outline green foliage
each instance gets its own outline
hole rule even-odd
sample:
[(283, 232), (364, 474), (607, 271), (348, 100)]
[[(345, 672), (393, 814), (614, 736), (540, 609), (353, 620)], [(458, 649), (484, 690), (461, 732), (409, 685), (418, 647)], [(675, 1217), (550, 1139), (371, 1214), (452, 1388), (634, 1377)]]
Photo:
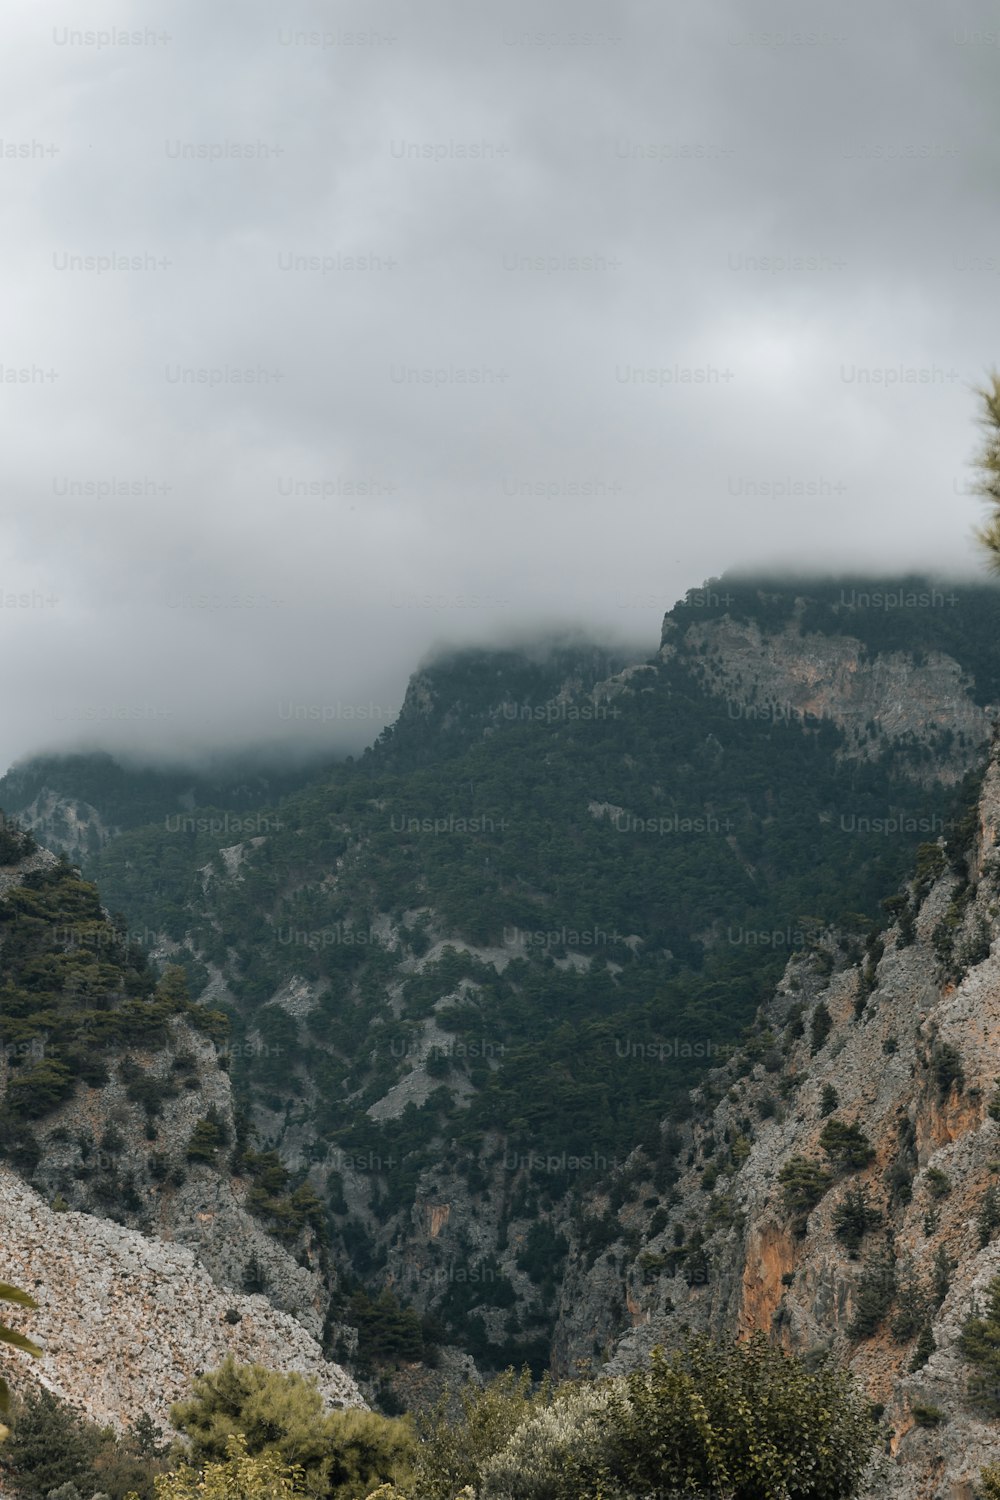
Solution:
[(329, 1500), (352, 1500), (366, 1495), (376, 1484), (389, 1481), (405, 1486), (410, 1479), (415, 1447), (413, 1431), (408, 1422), (353, 1409), (324, 1413), (322, 1398), (314, 1383), (297, 1373), (280, 1374), (256, 1365), (237, 1365), (230, 1356), (220, 1368), (195, 1380), (192, 1398), (171, 1408), (171, 1422), (191, 1440), (192, 1460), (197, 1465), (225, 1460), (231, 1438), (241, 1434), (251, 1457), (271, 1454), (285, 1466), (300, 1466), (306, 1493)]
[[(183, 1464), (171, 1472), (157, 1476), (155, 1483), (156, 1500), (295, 1500), (304, 1492), (305, 1476), (299, 1467), (284, 1462), (277, 1450), (265, 1450), (255, 1454), (250, 1453), (245, 1439), (239, 1434), (227, 1439), (225, 1460), (198, 1465)], [(348, 1494), (361, 1495), (363, 1491), (355, 1489)]]
[[(37, 1345), (23, 1334), (4, 1323), (0, 1323), (0, 1345), (15, 1348), (38, 1357), (42, 1351)], [(9, 1283), (0, 1283), (0, 1300), (36, 1311), (38, 1305), (27, 1293)], [(0, 1375), (0, 1412), (5, 1413), (9, 1410), (10, 1400), (10, 1391), (6, 1380)], [(8, 1436), (8, 1429), (0, 1423), (0, 1443)]]
[(835, 1234), (848, 1251), (852, 1258), (856, 1258), (865, 1234), (870, 1230), (879, 1227), (882, 1222), (881, 1212), (869, 1206), (864, 1190), (857, 1188), (848, 1190), (834, 1211), (833, 1222)]
[(936, 1345), (931, 1325), (928, 1320), (920, 1329), (913, 1354), (907, 1368), (913, 1374), (923, 1367), (935, 1351)]
[(951, 1260), (944, 1245), (939, 1245), (936, 1251), (932, 1265), (931, 1284), (931, 1294), (935, 1309), (940, 1308), (946, 1298), (950, 1285), (951, 1273), (957, 1264)]
[(957, 1048), (949, 1043), (940, 1043), (934, 1046), (931, 1060), (940, 1098), (944, 1101), (954, 1085), (960, 1092), (964, 1086), (964, 1072), (961, 1055)]
[(206, 1117), (199, 1119), (193, 1128), (186, 1153), (187, 1160), (207, 1163), (213, 1165), (217, 1163), (219, 1150), (230, 1143), (229, 1131), (215, 1106), (211, 1106)]
[(829, 1010), (824, 1002), (819, 1002), (813, 1011), (810, 1024), (811, 1050), (813, 1054), (819, 1051), (830, 1034), (833, 1024)]
[(1000, 1225), (1000, 1192), (995, 1185), (991, 1185), (984, 1191), (976, 1221), (980, 1248), (985, 1247), (991, 1240), (994, 1232)]
[(521, 1425), (535, 1412), (543, 1410), (551, 1402), (552, 1392), (547, 1380), (533, 1393), (530, 1371), (525, 1367), (519, 1375), (510, 1367), (481, 1388), (469, 1383), (460, 1391), (458, 1414), (452, 1410), (454, 1399), (451, 1392), (445, 1391), (431, 1410), (416, 1417), (420, 1441), (415, 1461), (417, 1493), (421, 1500), (452, 1500), (467, 1486), (477, 1486), (486, 1463), (506, 1446)]
[(980, 449), (975, 461), (979, 474), (973, 489), (992, 506), (993, 512), (983, 527), (977, 530), (976, 537), (993, 572), (1000, 571), (1000, 373), (993, 371), (990, 375), (988, 385), (976, 389), (980, 405), (979, 419), (983, 435)]
[(980, 1472), (980, 1480), (982, 1492), (982, 1500), (1000, 1500), (1000, 1464), (984, 1466)]
[(793, 1232), (800, 1237), (806, 1233), (808, 1215), (819, 1202), (833, 1182), (832, 1176), (816, 1163), (800, 1156), (795, 1156), (784, 1165), (778, 1176), (783, 1189), (783, 1201), (787, 1212), (792, 1215)]
[(1000, 1415), (1000, 1277), (994, 1277), (988, 1285), (986, 1310), (980, 1315), (974, 1307), (963, 1324), (959, 1340), (961, 1354), (975, 1367), (967, 1388), (970, 1401), (980, 1410), (992, 1417)]
[(849, 1336), (855, 1340), (863, 1340), (873, 1336), (890, 1311), (897, 1289), (896, 1269), (893, 1260), (887, 1256), (876, 1256), (869, 1260), (864, 1266), (855, 1291), (854, 1302), (854, 1314), (848, 1329)]
[(914, 1401), (911, 1406), (912, 1415), (917, 1426), (927, 1428), (937, 1427), (947, 1420), (945, 1412), (940, 1408), (932, 1404), (919, 1401)]
[(24, 1122), (42, 1118), (70, 1098), (81, 1083), (99, 1087), (108, 1081), (107, 1055), (130, 1044), (159, 1045), (166, 1040), (168, 1023), (174, 1016), (192, 1017), (197, 1009), (167, 976), (157, 985), (139, 948), (129, 943), (120, 924), (108, 921), (95, 888), (65, 862), (28, 873), (0, 899), (0, 942), (5, 953), (0, 995), (5, 1055), (11, 1069), (6, 1095), (0, 1107), (0, 1137), (5, 1155), (18, 1170), (30, 1177), (37, 1163)]
[(1000, 1081), (992, 1094), (987, 1107), (987, 1112), (990, 1118), (995, 1121), (1000, 1122)]
[(84, 1419), (67, 1403), (42, 1388), (27, 1390), (14, 1406), (11, 1435), (0, 1456), (0, 1474), (15, 1490), (19, 1500), (45, 1500), (52, 1490), (72, 1486), (84, 1500), (98, 1492), (113, 1500), (122, 1500), (131, 1492), (137, 1492), (140, 1500), (153, 1500), (155, 1475), (166, 1467), (166, 1458), (149, 1419), (140, 1419), (126, 1436), (118, 1439), (110, 1428), (102, 1428)]
[(847, 1375), (828, 1366), (811, 1371), (758, 1335), (743, 1343), (719, 1346), (698, 1338), (669, 1356), (656, 1349), (649, 1369), (626, 1378), (622, 1395), (616, 1402), (611, 1468), (627, 1493), (665, 1493), (672, 1490), (696, 1497), (729, 1492), (746, 1500), (771, 1500), (780, 1493), (790, 1500), (843, 1500), (857, 1494), (876, 1436), (870, 1408)]
[(358, 1329), (358, 1356), (363, 1368), (405, 1361), (419, 1361), (424, 1353), (424, 1340), (420, 1316), (411, 1308), (403, 1308), (389, 1289), (384, 1289), (374, 1301), (362, 1289), (353, 1294), (348, 1305), (346, 1321)]
[(832, 1084), (828, 1083), (823, 1086), (820, 1107), (820, 1114), (824, 1117), (829, 1115), (839, 1106), (839, 1097), (836, 1089)]
[(824, 1126), (819, 1139), (820, 1145), (835, 1167), (842, 1171), (861, 1170), (875, 1158), (875, 1150), (857, 1122), (848, 1124), (836, 1119), (830, 1119)]
[(907, 1261), (898, 1268), (896, 1279), (896, 1309), (891, 1324), (892, 1336), (897, 1343), (905, 1343), (923, 1331), (930, 1332), (931, 1297), (917, 1274), (911, 1261)]
[(951, 1182), (946, 1173), (937, 1168), (928, 1168), (925, 1174), (924, 1180), (929, 1194), (932, 1200), (938, 1200), (947, 1196), (951, 1191)]

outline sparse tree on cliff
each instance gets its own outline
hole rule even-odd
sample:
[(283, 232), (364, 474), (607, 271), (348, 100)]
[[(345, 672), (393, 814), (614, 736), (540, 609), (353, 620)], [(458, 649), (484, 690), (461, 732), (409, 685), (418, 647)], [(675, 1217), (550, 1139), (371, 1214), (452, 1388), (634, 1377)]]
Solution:
[(974, 492), (984, 497), (992, 507), (992, 514), (985, 525), (976, 531), (977, 540), (986, 551), (992, 571), (1000, 573), (1000, 372), (992, 371), (988, 386), (978, 389), (976, 393), (981, 401), (980, 422), (984, 434), (983, 443), (975, 462), (980, 476), (973, 487)]

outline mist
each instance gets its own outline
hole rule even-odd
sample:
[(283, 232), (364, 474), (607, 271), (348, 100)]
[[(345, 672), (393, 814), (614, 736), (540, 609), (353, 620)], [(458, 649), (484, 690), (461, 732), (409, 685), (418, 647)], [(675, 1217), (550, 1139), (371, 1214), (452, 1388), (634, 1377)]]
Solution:
[(493, 16), (431, 0), (418, 8), (391, 1), (345, 14), (251, 0), (234, 13), (184, 0), (148, 12), (110, 3), (96, 22), (11, 0), (0, 155), (9, 225), (0, 373), (5, 432), (0, 623), (5, 688), (0, 767), (34, 752), (97, 747), (162, 763), (247, 751), (290, 758), (355, 753), (397, 714), (410, 672), (440, 648), (524, 641), (567, 629), (655, 652), (663, 613), (687, 590), (729, 569), (851, 570), (889, 579), (916, 569), (985, 578), (972, 533), (984, 510), (971, 488), (979, 385), (1000, 355), (995, 12), (977, 0), (948, 15), (929, 1), (881, 6), (574, 4), (516, 2)]

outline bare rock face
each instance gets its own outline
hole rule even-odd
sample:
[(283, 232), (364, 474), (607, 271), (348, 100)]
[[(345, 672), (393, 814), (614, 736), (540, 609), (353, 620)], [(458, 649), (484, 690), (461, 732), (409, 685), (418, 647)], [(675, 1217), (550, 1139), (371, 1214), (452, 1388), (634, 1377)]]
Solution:
[[(854, 637), (800, 634), (797, 622), (765, 634), (756, 620), (741, 621), (726, 616), (689, 625), (683, 633), (668, 616), (660, 655), (666, 659), (681, 649), (696, 653), (702, 686), (727, 700), (731, 717), (779, 722), (818, 723), (822, 718), (836, 724), (847, 736), (846, 754), (864, 759), (878, 756), (889, 741), (934, 746), (934, 761), (920, 775), (953, 784), (980, 761), (997, 709), (976, 704), (969, 679), (957, 661), (941, 651), (928, 651), (920, 664), (904, 652), (881, 652), (872, 662), (863, 643)], [(943, 752), (939, 737), (949, 731), (950, 750)]]
[[(558, 1344), (563, 1365), (590, 1352), (595, 1336), (610, 1351), (606, 1374), (636, 1368), (655, 1345), (676, 1345), (689, 1328), (729, 1339), (763, 1331), (790, 1351), (815, 1357), (825, 1352), (850, 1369), (885, 1414), (886, 1470), (868, 1493), (906, 1500), (948, 1500), (976, 1494), (980, 1468), (997, 1458), (997, 1427), (969, 1397), (975, 1372), (958, 1343), (965, 1319), (985, 1308), (987, 1288), (1000, 1269), (1000, 1126), (988, 1113), (1000, 1072), (1000, 743), (994, 742), (970, 847), (948, 859), (943, 844), (925, 846), (905, 910), (859, 962), (844, 962), (844, 953), (801, 955), (791, 961), (778, 992), (759, 1018), (758, 1045), (714, 1072), (696, 1095), (696, 1116), (684, 1129), (687, 1166), (653, 1232), (647, 1215), (642, 1255), (614, 1254), (566, 1283)], [(829, 1175), (812, 1206), (796, 1212), (786, 1187), (791, 1162), (808, 1162)], [(831, 1121), (858, 1127), (865, 1142), (855, 1162), (838, 1163), (822, 1133)], [(608, 1336), (606, 1306), (616, 1296), (624, 1302), (631, 1328), (616, 1341)], [(869, 1212), (853, 1242), (843, 1223), (851, 1200)], [(614, 1287), (613, 1264), (620, 1257), (626, 1269)], [(628, 1165), (642, 1179), (641, 1159)], [(819, 1006), (824, 1024), (812, 1027)]]
[(324, 1360), (319, 1346), (295, 1318), (272, 1307), (265, 1297), (238, 1295), (219, 1287), (189, 1248), (145, 1237), (140, 1232), (85, 1214), (51, 1209), (9, 1169), (0, 1167), (0, 1232), (4, 1253), (4, 1276), (30, 1293), (40, 1306), (35, 1312), (14, 1308), (4, 1317), (45, 1349), (40, 1360), (12, 1352), (26, 1379), (36, 1379), (97, 1422), (121, 1429), (145, 1410), (165, 1433), (171, 1403), (187, 1396), (194, 1376), (219, 1365), (229, 1353), (242, 1363), (257, 1362), (279, 1371), (297, 1371), (315, 1379), (328, 1407), (365, 1405), (356, 1384), (340, 1367)]
[[(219, 1065), (219, 1049), (179, 1017), (170, 1023), (168, 1044), (153, 1052), (129, 1047), (112, 1059), (109, 1082), (100, 1087), (79, 1086), (71, 1099), (36, 1123), (42, 1158), (29, 1180), (52, 1203), (58, 1196), (72, 1208), (113, 1218), (168, 1243), (187, 1244), (220, 1287), (242, 1291), (251, 1264), (275, 1306), (292, 1314), (314, 1338), (320, 1338), (329, 1298), (320, 1269), (316, 1238), (307, 1232), (303, 1265), (246, 1208), (251, 1183), (229, 1174), (222, 1151), (216, 1164), (189, 1162), (186, 1150), (197, 1122), (213, 1110), (233, 1140), (235, 1125), (230, 1076)], [(178, 1059), (191, 1068), (175, 1097), (167, 1097), (153, 1121), (128, 1095), (120, 1073), (123, 1065), (137, 1064), (149, 1078), (170, 1081)]]
[[(70, 1098), (31, 1124), (40, 1155), (27, 1183), (7, 1166), (0, 1167), (0, 1246), (3, 1252), (2, 1278), (28, 1290), (40, 1305), (37, 1312), (11, 1311), (8, 1319), (45, 1347), (44, 1360), (25, 1360), (24, 1379), (37, 1379), (99, 1423), (124, 1428), (145, 1411), (164, 1428), (171, 1403), (187, 1395), (193, 1375), (218, 1365), (226, 1356), (315, 1376), (329, 1405), (366, 1405), (360, 1391), (346, 1371), (324, 1359), (321, 1345), (334, 1275), (314, 1230), (308, 1225), (286, 1247), (248, 1207), (252, 1183), (229, 1172), (229, 1149), (221, 1147), (209, 1161), (190, 1158), (189, 1147), (198, 1121), (214, 1118), (230, 1146), (238, 1134), (226, 1052), (179, 1014), (170, 1020), (162, 1046), (115, 1045), (106, 1051), (106, 1081), (93, 1087), (80, 1080)], [(42, 849), (0, 871), (0, 896), (31, 872), (57, 864), (54, 854)], [(137, 1075), (161, 1097), (152, 1112), (130, 1094), (128, 1079)], [(356, 1331), (334, 1325), (326, 1330), (348, 1349), (356, 1342)], [(0, 1048), (0, 1100), (6, 1091), (11, 1062)], [(245, 1295), (250, 1267), (263, 1295)]]

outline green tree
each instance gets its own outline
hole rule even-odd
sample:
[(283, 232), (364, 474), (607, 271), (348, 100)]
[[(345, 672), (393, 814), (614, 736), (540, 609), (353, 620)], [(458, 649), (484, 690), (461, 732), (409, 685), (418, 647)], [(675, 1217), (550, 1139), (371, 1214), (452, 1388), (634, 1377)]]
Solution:
[(789, 1500), (846, 1500), (857, 1493), (877, 1436), (871, 1408), (846, 1373), (826, 1365), (811, 1371), (758, 1334), (746, 1342), (721, 1346), (699, 1337), (669, 1356), (655, 1349), (649, 1370), (628, 1376), (616, 1412), (617, 1441), (621, 1444), (617, 1461), (627, 1492), (662, 1493), (671, 1489), (696, 1497), (726, 1493), (748, 1500), (771, 1500), (779, 1494)]
[(977, 539), (988, 555), (989, 565), (994, 572), (1000, 572), (1000, 372), (994, 371), (990, 373), (989, 384), (975, 391), (980, 400), (980, 424), (983, 429), (983, 442), (975, 463), (980, 477), (973, 486), (974, 492), (984, 497), (994, 509), (985, 526), (976, 531)]
[(50, 1490), (71, 1482), (88, 1498), (99, 1486), (94, 1482), (94, 1462), (101, 1446), (97, 1429), (83, 1420), (68, 1404), (41, 1387), (26, 1392), (17, 1402), (13, 1412), (11, 1435), (3, 1450), (2, 1468), (21, 1500), (44, 1500)]
[(485, 1463), (508, 1444), (520, 1425), (535, 1411), (546, 1407), (551, 1396), (549, 1384), (546, 1380), (534, 1394), (530, 1372), (526, 1367), (518, 1374), (510, 1367), (483, 1387), (467, 1383), (460, 1393), (458, 1414), (453, 1411), (454, 1396), (446, 1390), (427, 1413), (416, 1416), (420, 1443), (416, 1459), (417, 1491), (423, 1500), (453, 1500), (465, 1486), (478, 1486)]
[(974, 1309), (964, 1322), (959, 1339), (959, 1347), (966, 1360), (975, 1365), (975, 1371), (969, 1381), (968, 1392), (970, 1400), (980, 1409), (992, 1416), (1000, 1415), (1000, 1277), (994, 1277), (988, 1285), (986, 1309), (982, 1316)]
[(830, 1119), (824, 1126), (819, 1139), (822, 1148), (834, 1166), (841, 1170), (859, 1170), (868, 1165), (875, 1157), (875, 1150), (857, 1122), (848, 1124), (836, 1119)]
[[(240, 1435), (233, 1435), (226, 1441), (226, 1459), (199, 1467), (187, 1464), (155, 1478), (156, 1500), (294, 1500), (301, 1495), (304, 1479), (301, 1470), (284, 1462), (274, 1450), (253, 1454), (248, 1452), (246, 1440)], [(139, 1500), (138, 1496), (131, 1494), (125, 1500)]]
[(783, 1201), (786, 1209), (792, 1216), (792, 1231), (801, 1238), (805, 1233), (809, 1214), (822, 1198), (833, 1182), (832, 1176), (817, 1164), (801, 1156), (794, 1156), (779, 1171), (779, 1178), (783, 1191)]
[(219, 1368), (196, 1379), (191, 1398), (171, 1408), (171, 1423), (190, 1438), (194, 1463), (222, 1462), (228, 1455), (228, 1443), (235, 1435), (244, 1437), (250, 1456), (274, 1453), (283, 1464), (299, 1467), (309, 1495), (347, 1500), (385, 1481), (404, 1483), (410, 1478), (415, 1443), (413, 1431), (408, 1421), (386, 1418), (372, 1412), (349, 1410), (324, 1413), (323, 1400), (315, 1384), (297, 1372), (279, 1373), (258, 1365), (238, 1365), (230, 1356)]
[(834, 1211), (833, 1222), (835, 1234), (845, 1246), (852, 1258), (856, 1258), (865, 1234), (882, 1224), (882, 1216), (879, 1211), (869, 1206), (863, 1188), (849, 1189)]

